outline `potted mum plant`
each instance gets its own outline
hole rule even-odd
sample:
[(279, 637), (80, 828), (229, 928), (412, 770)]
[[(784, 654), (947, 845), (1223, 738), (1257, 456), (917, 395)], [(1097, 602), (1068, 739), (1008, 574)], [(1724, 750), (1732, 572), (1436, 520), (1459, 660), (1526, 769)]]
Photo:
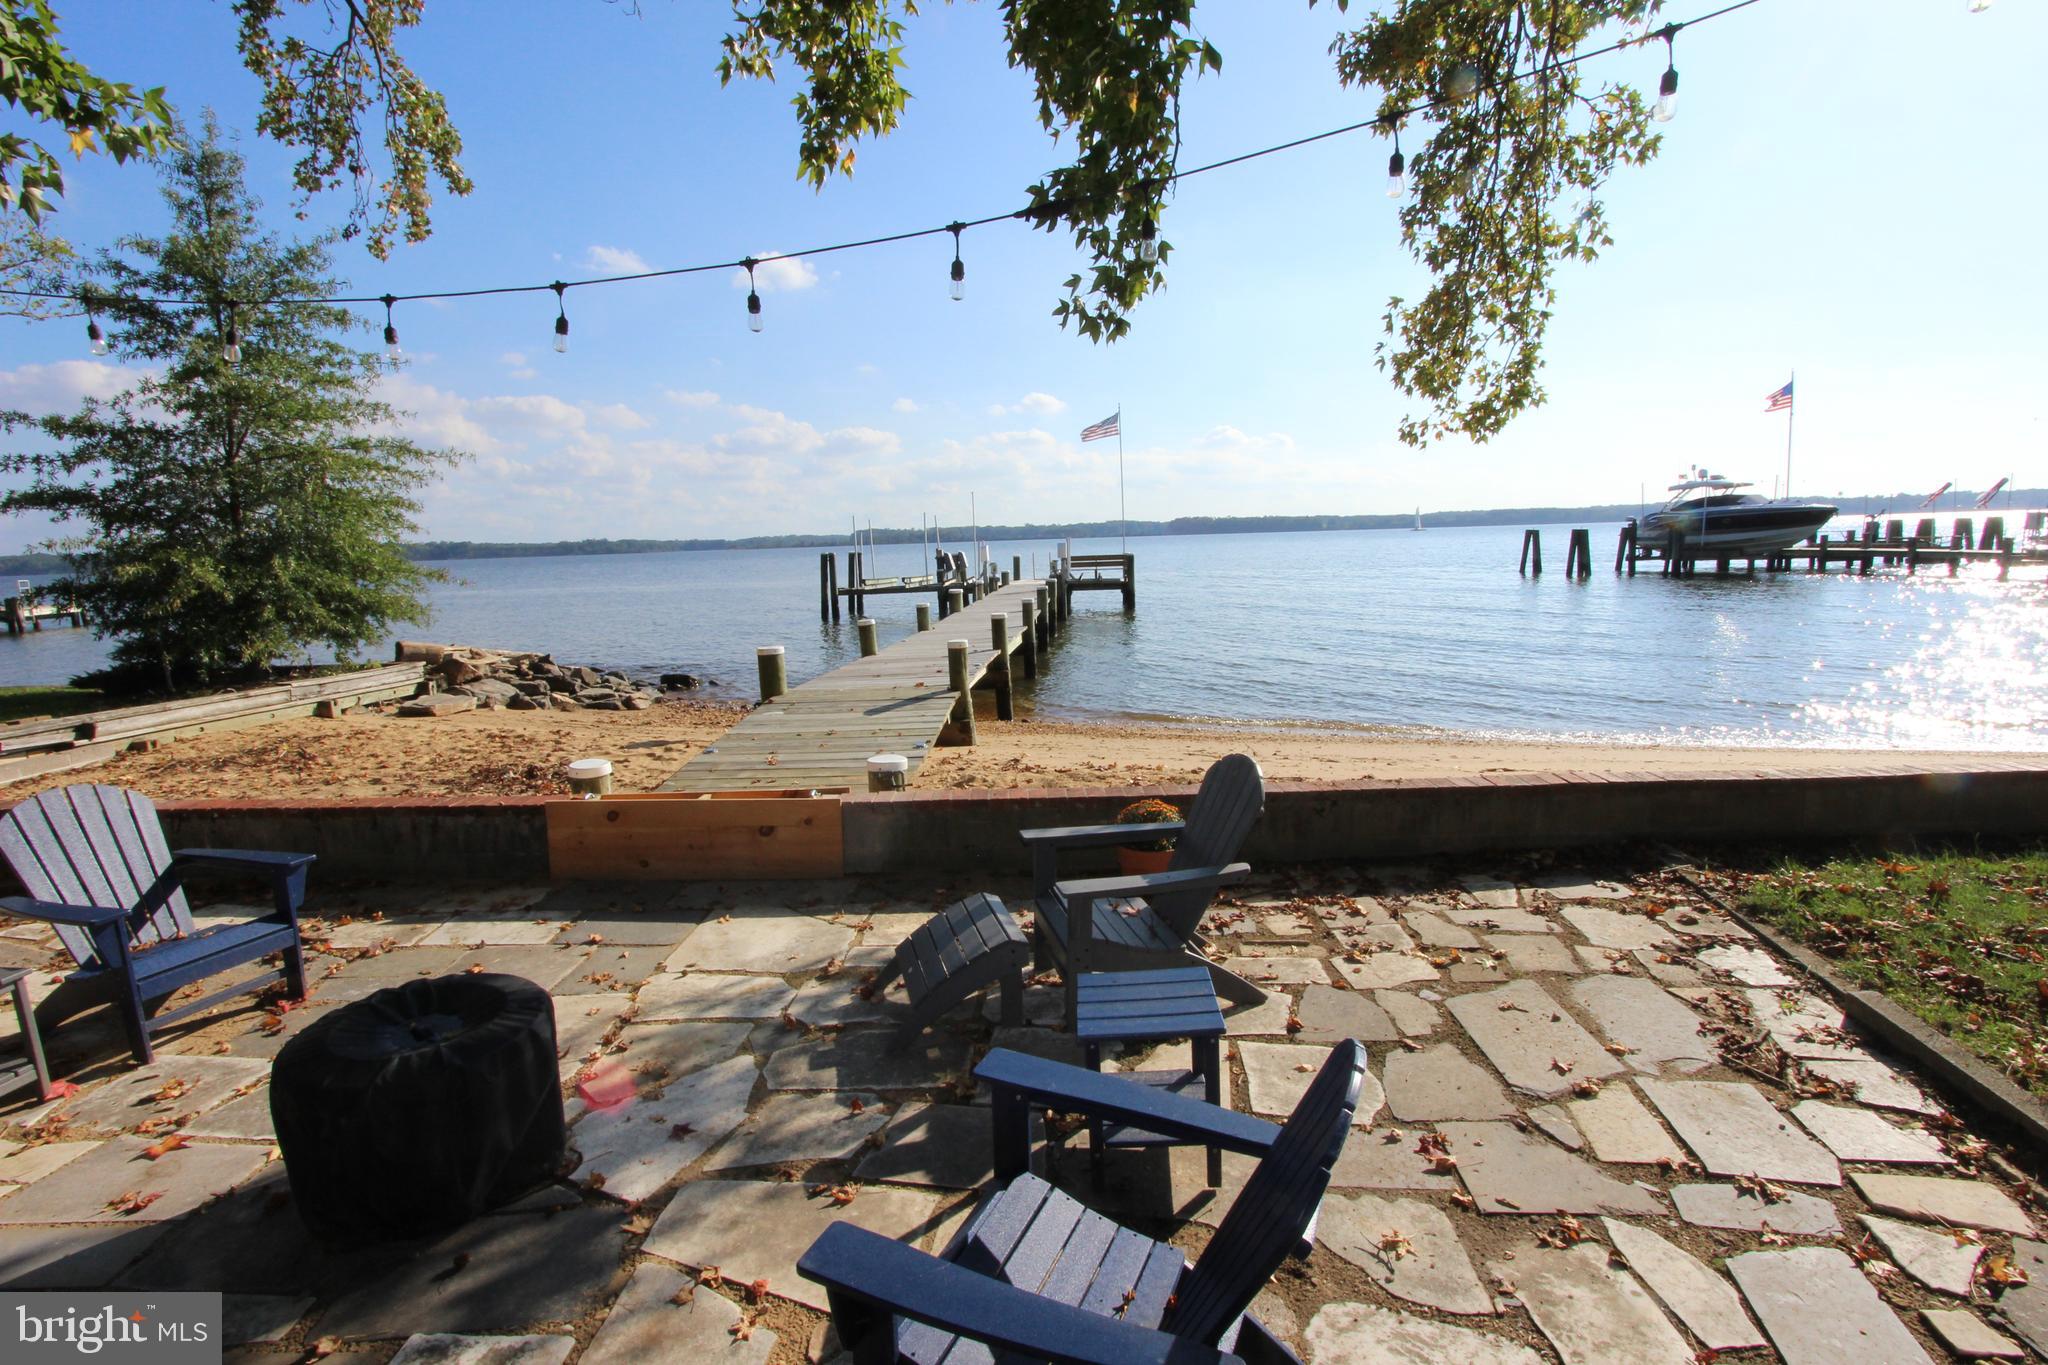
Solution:
[[(1127, 875), (1163, 872), (1169, 869), (1175, 842), (1171, 833), (1162, 836), (1137, 839), (1130, 843), (1119, 845), (1117, 851), (1122, 872)], [(1129, 803), (1116, 815), (1114, 823), (1121, 825), (1142, 825), (1182, 821), (1183, 812), (1167, 801), (1149, 798)]]

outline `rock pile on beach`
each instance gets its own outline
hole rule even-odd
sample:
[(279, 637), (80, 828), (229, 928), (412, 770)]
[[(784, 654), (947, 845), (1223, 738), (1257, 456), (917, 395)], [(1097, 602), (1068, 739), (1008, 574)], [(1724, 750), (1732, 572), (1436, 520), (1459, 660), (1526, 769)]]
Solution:
[(397, 708), (400, 715), (434, 716), (472, 709), (643, 710), (655, 704), (662, 694), (622, 674), (584, 666), (559, 664), (548, 654), (496, 651), (482, 648), (400, 642), (397, 651), (398, 662), (421, 661), (426, 667), (419, 695)]

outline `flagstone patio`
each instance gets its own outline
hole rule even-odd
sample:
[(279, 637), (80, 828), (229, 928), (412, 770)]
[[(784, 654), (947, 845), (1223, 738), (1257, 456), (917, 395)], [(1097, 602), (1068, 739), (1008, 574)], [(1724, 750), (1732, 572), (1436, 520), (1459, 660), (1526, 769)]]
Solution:
[[(992, 1042), (1067, 1057), (1057, 991), (1032, 983), (1025, 1029), (997, 1029), (992, 1001), (968, 1004), (905, 1051), (888, 1050), (901, 989), (873, 998), (864, 981), (912, 926), (969, 888), (907, 882), (323, 888), (316, 877), (307, 924), (313, 998), (282, 1013), (251, 1000), (166, 1037), (154, 1066), (134, 1069), (110, 1020), (74, 1019), (45, 1040), (78, 1091), (48, 1104), (0, 1095), (0, 1285), (17, 1288), (222, 1290), (231, 1361), (364, 1360), (788, 1365), (832, 1355), (821, 1289), (796, 1277), (794, 1261), (822, 1228), (843, 1219), (937, 1250), (990, 1179), (989, 1115), (968, 1072)], [(1999, 1275), (2048, 1271), (2039, 1188), (1942, 1109), (1940, 1092), (1858, 1039), (1817, 988), (1666, 874), (1540, 864), (1398, 868), (1307, 866), (1269, 870), (1209, 916), (1213, 955), (1273, 992), (1267, 1004), (1229, 1011), (1232, 1106), (1283, 1116), (1335, 1040), (1364, 1040), (1372, 1071), (1309, 1258), (1277, 1276), (1255, 1311), (1315, 1365), (1557, 1361), (1580, 1365), (1738, 1358), (1879, 1365), (2048, 1346), (2048, 1283), (1999, 1285)], [(524, 975), (552, 992), (576, 1165), (564, 1181), (437, 1239), (351, 1251), (321, 1247), (298, 1223), (268, 1120), (268, 1059), (311, 1020), (397, 981), (476, 968)], [(1221, 1191), (1205, 1190), (1200, 1150), (1114, 1153), (1094, 1180), (1083, 1134), (1070, 1138), (1053, 1174), (1078, 1198), (1196, 1252), (1252, 1169), (1232, 1155)], [(0, 961), (58, 969), (54, 938), (0, 925)], [(600, 1070), (630, 1076), (632, 1100), (588, 1111), (576, 1082)], [(986, 887), (1025, 905), (1023, 886)]]

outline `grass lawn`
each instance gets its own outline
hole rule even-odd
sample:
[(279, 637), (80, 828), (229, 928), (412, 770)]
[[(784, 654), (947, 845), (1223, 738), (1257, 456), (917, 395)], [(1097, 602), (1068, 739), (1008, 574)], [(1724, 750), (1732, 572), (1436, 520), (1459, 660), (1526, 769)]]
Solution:
[(35, 717), (57, 717), (100, 709), (113, 704), (100, 691), (62, 686), (27, 686), (0, 688), (0, 724)]
[(2036, 1094), (2048, 1095), (2048, 849), (2006, 857), (1926, 854), (1839, 859), (1816, 865), (1787, 860), (1751, 880), (1743, 895), (1745, 908), (1828, 956), (1846, 977), (1889, 995)]

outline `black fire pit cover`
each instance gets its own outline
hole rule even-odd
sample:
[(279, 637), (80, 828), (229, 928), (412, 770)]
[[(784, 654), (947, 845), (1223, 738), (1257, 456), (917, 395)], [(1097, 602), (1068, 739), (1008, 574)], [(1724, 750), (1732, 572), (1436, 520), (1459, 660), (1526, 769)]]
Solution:
[(299, 1215), (315, 1233), (338, 1239), (414, 1236), (444, 1230), (525, 1192), (558, 1173), (566, 1142), (551, 998), (537, 984), (511, 975), (473, 974), (410, 981), (339, 1008), (286, 1043), (273, 1063), (271, 1113)]

